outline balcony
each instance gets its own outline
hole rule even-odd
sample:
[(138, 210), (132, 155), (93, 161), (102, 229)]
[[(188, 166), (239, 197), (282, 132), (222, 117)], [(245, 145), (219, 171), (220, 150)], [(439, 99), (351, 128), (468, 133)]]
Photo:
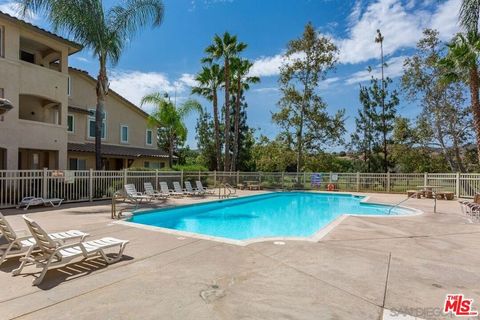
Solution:
[(58, 102), (38, 96), (32, 95), (21, 94), (19, 97), (19, 118), (25, 120), (45, 123), (60, 126), (62, 117), (61, 116), (62, 111), (61, 104)]
[(49, 69), (59, 72), (61, 71), (60, 64), (59, 62), (62, 60), (62, 53), (59, 51), (49, 47), (43, 43), (38, 42), (32, 39), (24, 37), (20, 37), (19, 60), (40, 66)]

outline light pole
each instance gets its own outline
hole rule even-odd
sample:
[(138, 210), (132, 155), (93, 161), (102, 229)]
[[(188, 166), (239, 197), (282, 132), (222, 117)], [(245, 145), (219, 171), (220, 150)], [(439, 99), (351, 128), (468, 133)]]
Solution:
[(385, 91), (384, 68), (384, 61), (383, 42), (384, 38), (379, 29), (377, 29), (377, 35), (375, 39), (375, 42), (380, 44), (381, 56), (381, 94), (382, 114), (383, 140), (384, 162), (384, 166), (385, 174), (388, 170), (387, 153), (386, 125), (385, 112), (385, 96), (386, 92)]

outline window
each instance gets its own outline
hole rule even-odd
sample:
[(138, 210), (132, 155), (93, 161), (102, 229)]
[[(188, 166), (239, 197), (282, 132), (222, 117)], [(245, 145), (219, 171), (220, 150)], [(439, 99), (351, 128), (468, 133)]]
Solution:
[[(88, 126), (88, 137), (91, 138), (95, 138), (95, 109), (89, 109)], [(101, 139), (106, 139), (106, 127), (107, 115), (104, 111), (103, 115), (101, 131)]]
[(69, 160), (69, 170), (86, 170), (86, 161), (85, 159), (71, 158)]
[(152, 145), (153, 143), (153, 134), (152, 130), (148, 129), (146, 131), (146, 144), (148, 145)]
[(128, 126), (126, 125), (121, 125), (120, 128), (120, 142), (123, 143), (128, 143)]
[(31, 53), (21, 50), (20, 53), (20, 58), (23, 62), (24, 61), (31, 63), (35, 63), (35, 55)]
[(3, 58), (4, 56), (4, 47), (5, 43), (4, 38), (4, 27), (2, 26), (0, 26), (0, 57)]
[(67, 95), (70, 96), (71, 96), (71, 78), (72, 77), (68, 76), (67, 85)]
[(144, 166), (145, 168), (156, 169), (160, 169), (165, 167), (165, 163), (164, 162), (160, 162), (156, 161), (154, 162), (146, 161), (144, 162)]
[(74, 133), (75, 127), (74, 115), (69, 115), (71, 114), (67, 115), (67, 132), (72, 133)]

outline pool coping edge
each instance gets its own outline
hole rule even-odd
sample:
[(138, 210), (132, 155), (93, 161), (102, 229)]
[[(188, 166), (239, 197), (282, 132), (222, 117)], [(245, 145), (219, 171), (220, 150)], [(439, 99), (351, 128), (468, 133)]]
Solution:
[[(273, 241), (296, 241), (319, 242), (325, 237), (346, 219), (351, 216), (356, 217), (381, 218), (390, 218), (395, 217), (399, 218), (417, 216), (425, 213), (423, 210), (401, 205), (394, 205), (392, 206), (411, 211), (413, 212), (410, 214), (390, 216), (392, 215), (375, 215), (347, 214), (345, 213), (340, 215), (323, 227), (319, 229), (316, 233), (309, 237), (267, 237), (255, 238), (247, 240), (237, 240), (194, 233), (186, 231), (182, 231), (166, 228), (141, 224), (124, 220), (118, 220), (113, 223), (119, 224), (151, 231), (161, 232), (180, 237), (188, 237), (197, 239), (213, 241), (240, 246), (247, 246), (255, 243)], [(359, 203), (366, 203), (380, 205), (387, 205), (389, 204), (374, 202), (370, 202), (371, 195), (365, 195)], [(342, 193), (352, 195), (352, 193)]]

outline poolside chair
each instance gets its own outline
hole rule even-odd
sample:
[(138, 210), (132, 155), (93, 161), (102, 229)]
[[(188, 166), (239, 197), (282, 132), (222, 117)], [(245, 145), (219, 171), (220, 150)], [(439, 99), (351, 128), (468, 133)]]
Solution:
[(151, 201), (152, 197), (148, 195), (137, 192), (136, 188), (134, 184), (127, 184), (123, 187), (125, 187), (126, 197), (133, 202), (137, 204), (141, 203), (143, 201)]
[[(25, 257), (29, 257), (33, 250), (37, 247), (35, 239), (31, 235), (19, 237), (10, 225), (4, 216), (0, 212), (0, 231), (7, 242), (6, 244), (0, 245), (1, 254), (0, 261), (0, 266), (7, 258), (26, 253)], [(78, 239), (82, 240), (90, 234), (75, 230), (69, 230), (62, 232), (49, 234), (50, 237), (56, 241), (60, 242), (64, 242), (67, 240), (73, 240)]]
[(169, 193), (165, 193), (154, 190), (154, 189), (151, 183), (149, 182), (145, 182), (144, 184), (145, 194), (153, 198), (158, 199), (165, 199), (169, 197), (170, 195)]
[(183, 190), (179, 182), (178, 181), (174, 181), (173, 184), (174, 188), (174, 192), (183, 194), (184, 195), (192, 196), (195, 194), (190, 192)]
[[(97, 240), (85, 241), (81, 240), (80, 242), (68, 244), (64, 244), (57, 241), (44, 231), (36, 222), (24, 215), (23, 217), (28, 227), (40, 250), (40, 254), (35, 256), (28, 256), (20, 259), (23, 261), (20, 267), (11, 272), (15, 275), (20, 274), (26, 262), (30, 262), (43, 269), (40, 274), (33, 282), (33, 285), (39, 285), (42, 281), (49, 268), (54, 266), (67, 264), (74, 259), (79, 258), (86, 259), (96, 257), (101, 257), (109, 264), (119, 261), (123, 254), (125, 247), (130, 241), (122, 240), (110, 237), (105, 237)], [(118, 247), (119, 251), (114, 258), (109, 257), (105, 254), (104, 249)]]
[(193, 189), (193, 188), (190, 181), (186, 181), (184, 182), (186, 191), (191, 194), (198, 196), (204, 196), (205, 194), (205, 192), (202, 192), (196, 189)]
[(59, 207), (62, 203), (64, 199), (58, 198), (52, 198), (32, 197), (24, 197), (18, 205), (17, 208), (25, 207), (24, 210), (26, 210), (31, 206), (42, 205), (47, 206), (45, 205), (49, 205), (53, 207)]
[(160, 182), (160, 186), (162, 194), (163, 193), (167, 193), (172, 196), (183, 197), (184, 195), (183, 191), (181, 192), (180, 193), (169, 189), (168, 186), (169, 185), (165, 182)]
[(203, 192), (208, 195), (214, 195), (215, 193), (215, 191), (214, 190), (205, 188), (200, 180), (196, 181), (197, 190), (201, 192)]
[(472, 202), (466, 201), (460, 201), (460, 203), (462, 206), (462, 210), (466, 215), (472, 219), (480, 219), (480, 204)]

